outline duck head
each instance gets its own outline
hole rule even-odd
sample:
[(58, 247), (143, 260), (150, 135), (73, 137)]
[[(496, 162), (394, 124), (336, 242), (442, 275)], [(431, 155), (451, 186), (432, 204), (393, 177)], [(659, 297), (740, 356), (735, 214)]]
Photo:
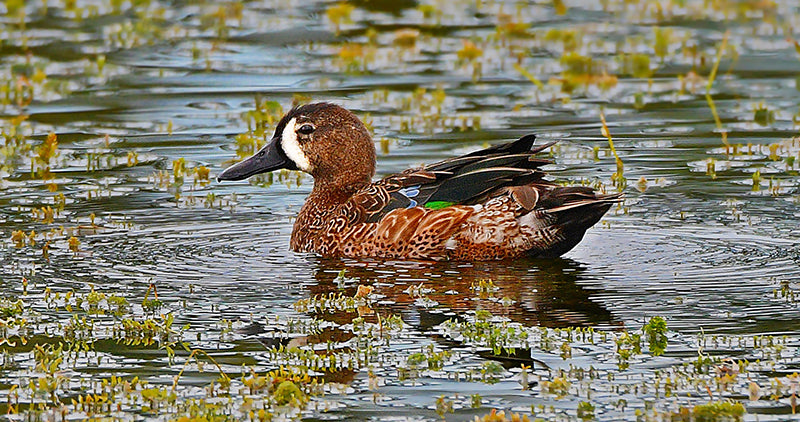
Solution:
[(281, 119), (270, 141), (254, 155), (224, 170), (218, 177), (219, 181), (232, 180), (242, 180), (254, 175), (281, 169), (300, 170), (312, 175), (315, 180), (315, 187), (319, 183), (357, 187), (370, 182), (375, 170), (375, 149), (370, 134), (362, 122), (351, 112), (337, 105), (329, 103), (313, 103), (294, 108)]

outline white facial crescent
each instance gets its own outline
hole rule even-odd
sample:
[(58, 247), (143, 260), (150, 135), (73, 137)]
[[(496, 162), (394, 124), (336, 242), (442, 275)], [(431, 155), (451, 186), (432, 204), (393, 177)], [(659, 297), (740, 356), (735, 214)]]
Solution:
[(288, 158), (301, 170), (310, 173), (312, 169), (311, 164), (301, 147), (297, 139), (296, 128), (296, 118), (292, 118), (285, 126), (281, 136), (281, 147)]

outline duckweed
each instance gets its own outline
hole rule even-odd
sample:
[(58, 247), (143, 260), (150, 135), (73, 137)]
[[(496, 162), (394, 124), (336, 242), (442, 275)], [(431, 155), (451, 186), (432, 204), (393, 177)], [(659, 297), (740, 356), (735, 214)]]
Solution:
[[(75, 397), (70, 411), (104, 414), (117, 403), (136, 403), (141, 412), (180, 416), (200, 412), (238, 414), (237, 406), (272, 414), (290, 414), (317, 406), (333, 391), (324, 380), (352, 371), (379, 371), (381, 379), (422, 382), (435, 378), (449, 382), (481, 382), (519, 389), (532, 389), (560, 400), (579, 400), (571, 412), (581, 419), (588, 419), (621, 406), (597, 399), (596, 392), (606, 390), (609, 398), (622, 393), (632, 397), (685, 397), (685, 392), (721, 389), (731, 393), (744, 389), (755, 401), (761, 398), (755, 379), (767, 384), (771, 380), (771, 397), (790, 395), (792, 375), (769, 378), (776, 362), (765, 361), (774, 350), (779, 357), (788, 346), (785, 338), (766, 337), (700, 336), (671, 335), (681, 348), (698, 347), (698, 358), (681, 360), (652, 372), (642, 372), (637, 365), (642, 361), (642, 344), (660, 347), (667, 334), (666, 320), (656, 316), (642, 327), (642, 334), (627, 332), (607, 332), (586, 328), (552, 329), (524, 327), (483, 311), (476, 312), (472, 321), (443, 323), (436, 330), (455, 341), (480, 349), (491, 344), (499, 361), (489, 360), (474, 366), (459, 363), (464, 360), (476, 362), (468, 351), (442, 350), (431, 344), (415, 351), (390, 346), (409, 334), (409, 327), (388, 316), (375, 325), (352, 311), (341, 315), (351, 315), (338, 323), (302, 318), (279, 324), (286, 339), (306, 339), (293, 346), (281, 346), (260, 353), (278, 368), (264, 372), (247, 368), (239, 379), (228, 375), (236, 370), (220, 361), (223, 355), (191, 347), (183, 332), (191, 327), (174, 328), (175, 311), (151, 318), (143, 308), (133, 308), (128, 298), (90, 288), (85, 292), (58, 293), (48, 290), (42, 296), (51, 304), (48, 311), (68, 314), (72, 320), (61, 328), (62, 343), (41, 343), (19, 326), (17, 339), (33, 340), (33, 356), (39, 376), (32, 383), (16, 387), (43, 399), (44, 406), (51, 406), (68, 391), (69, 382), (60, 372), (79, 362), (77, 353), (108, 360), (104, 338), (144, 350), (161, 351), (180, 371), (171, 389), (152, 385), (135, 378), (106, 378), (96, 388)], [(733, 401), (707, 402), (684, 399), (678, 412), (665, 407), (649, 408), (648, 413), (698, 420), (719, 420), (743, 416), (743, 404)], [(184, 373), (190, 370), (202, 375), (204, 360), (215, 364), (217, 375), (209, 378), (205, 405), (197, 398), (185, 399)], [(522, 350), (539, 360), (551, 353), (565, 363), (547, 368), (523, 366), (517, 383), (500, 362), (507, 357), (525, 358)], [(5, 300), (0, 308), (4, 319), (38, 318), (27, 310), (25, 299)], [(732, 345), (749, 350), (754, 360), (734, 362), (707, 354), (711, 348), (728, 348)], [(433, 408), (441, 415), (452, 413), (459, 401), (440, 395)], [(218, 394), (233, 394), (234, 401), (212, 409), (204, 406)], [(319, 341), (336, 331), (349, 332), (354, 340), (335, 343)], [(595, 350), (592, 361), (603, 367), (584, 367), (580, 362), (587, 350)], [(473, 394), (466, 405), (479, 410), (487, 400)], [(628, 366), (614, 368), (603, 363), (616, 360), (624, 351)], [(550, 418), (559, 411), (537, 409), (534, 413)], [(315, 306), (301, 311), (313, 314), (321, 311)], [(563, 356), (564, 345), (569, 345), (573, 354)], [(622, 384), (614, 381), (623, 377), (629, 381)], [(156, 295), (152, 287), (143, 295)], [(374, 387), (381, 391), (375, 374)], [(241, 386), (244, 397), (234, 392)], [(388, 370), (402, 360), (396, 371)], [(118, 322), (107, 319), (112, 313)], [(324, 315), (334, 315), (326, 308)]]
[[(742, 421), (745, 413), (745, 408), (741, 403), (730, 401), (714, 401), (704, 404), (700, 404), (692, 407), (690, 412), (692, 420), (699, 422), (732, 421)], [(688, 409), (683, 408), (678, 412), (679, 420), (689, 420), (688, 416), (689, 412)]]

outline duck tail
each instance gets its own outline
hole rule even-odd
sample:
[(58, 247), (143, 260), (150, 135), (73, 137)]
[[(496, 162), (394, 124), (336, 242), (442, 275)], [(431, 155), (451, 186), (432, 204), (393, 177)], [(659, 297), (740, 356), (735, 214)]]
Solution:
[(556, 188), (548, 197), (540, 201), (540, 205), (548, 205), (547, 201), (552, 202), (549, 206), (542, 207), (541, 211), (532, 213), (540, 214), (547, 223), (529, 253), (532, 257), (545, 258), (559, 257), (575, 247), (582, 239), (586, 231), (598, 222), (614, 204), (622, 202), (623, 198), (623, 193), (605, 194), (596, 194), (591, 188), (577, 187)]

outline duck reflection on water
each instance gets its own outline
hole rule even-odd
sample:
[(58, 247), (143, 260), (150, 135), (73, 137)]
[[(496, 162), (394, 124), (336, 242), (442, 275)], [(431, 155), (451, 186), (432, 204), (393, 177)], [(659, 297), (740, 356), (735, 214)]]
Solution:
[[(622, 326), (603, 305), (592, 301), (590, 296), (597, 291), (584, 288), (579, 282), (586, 267), (579, 262), (568, 259), (536, 259), (494, 262), (459, 263), (449, 262), (418, 262), (346, 261), (345, 277), (357, 280), (341, 289), (336, 280), (343, 267), (341, 259), (313, 259), (317, 261), (315, 277), (317, 284), (308, 286), (309, 295), (317, 295), (340, 291), (347, 295), (354, 295), (359, 284), (375, 286), (374, 293), (384, 296), (372, 309), (381, 315), (400, 314), (405, 322), (425, 330), (448, 319), (459, 318), (469, 311), (484, 310), (527, 326), (539, 326), (556, 328), (575, 327), (592, 327), (610, 328)], [(352, 319), (352, 315), (325, 314), (319, 317), (343, 323)], [(479, 285), (493, 284), (494, 291), (481, 292)]]

